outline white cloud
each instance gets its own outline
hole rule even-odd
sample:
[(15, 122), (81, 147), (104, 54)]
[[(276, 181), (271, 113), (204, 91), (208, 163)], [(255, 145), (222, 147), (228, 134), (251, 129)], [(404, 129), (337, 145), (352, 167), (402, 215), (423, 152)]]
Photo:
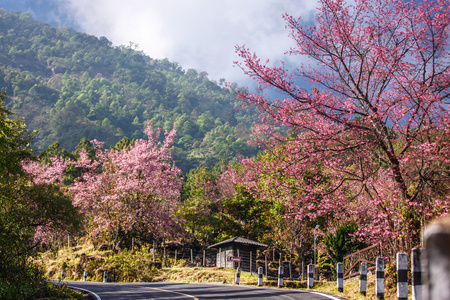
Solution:
[(140, 49), (153, 58), (166, 58), (179, 63), (185, 69), (192, 68), (208, 72), (210, 78), (216, 80), (223, 78), (239, 83), (246, 78), (239, 69), (233, 67), (233, 62), (239, 58), (234, 51), (235, 44), (245, 45), (262, 57), (275, 61), (282, 59), (283, 53), (293, 45), (281, 16), (286, 12), (295, 16), (310, 17), (317, 5), (316, 0), (228, 0), (221, 1), (209, 0), (65, 0), (60, 3), (67, 14), (73, 16), (73, 22), (86, 33), (98, 36), (105, 36), (116, 45), (127, 45), (131, 42), (138, 44)]

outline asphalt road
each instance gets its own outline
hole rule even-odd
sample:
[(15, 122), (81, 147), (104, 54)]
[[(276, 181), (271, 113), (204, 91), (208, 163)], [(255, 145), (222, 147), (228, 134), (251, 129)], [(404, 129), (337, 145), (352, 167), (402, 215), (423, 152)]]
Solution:
[(231, 299), (260, 300), (264, 299), (295, 300), (329, 300), (331, 299), (338, 300), (339, 298), (315, 292), (303, 291), (287, 289), (267, 288), (251, 287), (232, 285), (208, 284), (182, 283), (104, 283), (92, 282), (64, 281), (71, 287), (83, 289), (95, 293), (99, 299), (105, 300), (114, 299), (151, 299), (198, 300), (209, 299), (220, 300)]

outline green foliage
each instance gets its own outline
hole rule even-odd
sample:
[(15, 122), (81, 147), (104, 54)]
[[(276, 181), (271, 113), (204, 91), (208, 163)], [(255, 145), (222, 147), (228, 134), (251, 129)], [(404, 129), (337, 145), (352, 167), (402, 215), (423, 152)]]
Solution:
[(319, 250), (317, 250), (317, 256), (316, 260), (317, 266), (319, 273), (320, 274), (324, 275), (327, 271), (332, 271), (335, 276), (336, 276), (335, 273), (336, 265), (335, 265), (332, 263), (330, 263), (330, 259), (323, 253)]
[(128, 150), (130, 149), (130, 145), (134, 145), (134, 141), (129, 140), (127, 137), (123, 137), (116, 145), (112, 146), (111, 145), (111, 149), (117, 150), (120, 151), (124, 149), (124, 147)]
[(232, 198), (224, 199), (222, 202), (222, 209), (220, 233), (217, 239), (219, 241), (237, 236), (243, 237), (258, 241), (266, 241), (266, 237), (267, 233), (274, 229), (271, 225), (273, 225), (273, 215), (271, 212), (278, 203), (272, 202), (263, 202), (258, 199), (253, 197), (248, 191), (240, 186), (236, 186), (236, 192)]
[(26, 126), (22, 120), (12, 120), (7, 118), (12, 114), (10, 110), (5, 109), (3, 105), (5, 97), (1, 92), (0, 95), (0, 155), (2, 159), (0, 161), (0, 184), (7, 184), (12, 180), (11, 176), (22, 175), (21, 160), (31, 157), (32, 153), (30, 148), (32, 140), (34, 136), (34, 132), (31, 133), (26, 130)]
[(193, 169), (187, 174), (183, 183), (182, 196), (181, 194), (182, 205), (177, 213), (178, 217), (185, 220), (185, 228), (191, 233), (193, 238), (205, 244), (210, 243), (213, 239), (213, 235), (218, 229), (219, 225), (219, 220), (220, 204), (218, 200), (216, 185), (217, 175), (208, 168), (202, 166)]
[(32, 153), (30, 145), (34, 134), (27, 131), (22, 120), (9, 120), (10, 112), (2, 107), (4, 96), (0, 93), (0, 154), (2, 158), (0, 164), (0, 262), (0, 299), (19, 299), (32, 298), (36, 295), (41, 294), (41, 290), (45, 290), (47, 285), (39, 270), (29, 259), (34, 256), (37, 243), (36, 231), (42, 226), (52, 230), (64, 230), (76, 224), (79, 218), (69, 198), (63, 194), (57, 186), (38, 185), (32, 184), (28, 175), (23, 172), (21, 165), (23, 159), (32, 158)]
[(218, 162), (221, 156), (231, 160), (238, 152), (244, 155), (254, 155), (258, 149), (246, 143), (250, 134), (249, 129), (258, 116), (251, 110), (236, 110), (235, 94), (227, 88), (209, 80), (206, 73), (190, 69), (185, 71), (178, 64), (167, 60), (154, 60), (135, 48), (134, 45), (114, 47), (106, 37), (99, 38), (64, 28), (57, 28), (33, 21), (28, 14), (0, 10), (0, 82), (11, 95), (7, 104), (16, 114), (25, 118), (29, 126), (40, 129), (34, 146), (41, 152), (57, 141), (62, 148), (72, 151), (82, 138), (102, 140), (106, 146), (115, 145), (125, 136), (135, 139), (142, 138), (146, 120), (150, 120), (153, 126), (171, 130), (175, 122), (179, 134), (172, 154), (184, 173), (202, 164), (211, 168)]
[(356, 251), (356, 250), (365, 248), (367, 246), (363, 243), (359, 242), (356, 238), (351, 235), (357, 232), (358, 227), (356, 222), (350, 222), (343, 223), (343, 224), (337, 227), (335, 233), (329, 233), (323, 237), (323, 241), (326, 247), (327, 252), (333, 264), (334, 268), (336, 268), (336, 264), (343, 261), (344, 256), (348, 255)]

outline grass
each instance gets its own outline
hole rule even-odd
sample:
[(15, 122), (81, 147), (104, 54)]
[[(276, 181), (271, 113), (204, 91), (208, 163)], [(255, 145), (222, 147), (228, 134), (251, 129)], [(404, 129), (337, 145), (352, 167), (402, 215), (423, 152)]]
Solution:
[[(227, 284), (234, 284), (234, 270), (230, 269), (211, 267), (188, 267), (186, 261), (178, 260), (175, 266), (173, 261), (167, 259), (167, 264), (172, 267), (165, 267), (158, 263), (153, 261), (153, 257), (146, 248), (134, 251), (126, 250), (116, 253), (110, 250), (106, 251), (95, 250), (90, 246), (83, 245), (78, 247), (66, 248), (56, 251), (49, 251), (42, 254), (39, 262), (46, 272), (47, 277), (51, 279), (61, 279), (61, 270), (65, 269), (65, 280), (83, 280), (83, 272), (88, 272), (88, 281), (103, 281), (103, 271), (108, 272), (108, 281), (123, 282), (193, 282)], [(313, 289), (308, 289), (305, 281), (296, 281), (284, 280), (284, 288), (291, 288), (316, 291), (334, 295), (340, 298), (349, 300), (364, 299), (370, 300), (375, 299), (375, 276), (369, 274), (367, 281), (367, 295), (365, 296), (359, 293), (359, 280), (353, 279), (344, 281), (344, 293), (338, 292), (336, 282), (316, 281)], [(240, 279), (240, 285), (257, 286), (257, 276), (242, 272)], [(396, 299), (396, 294), (392, 280), (386, 279), (385, 284), (385, 299)], [(264, 287), (276, 287), (278, 282), (274, 280), (264, 280)]]

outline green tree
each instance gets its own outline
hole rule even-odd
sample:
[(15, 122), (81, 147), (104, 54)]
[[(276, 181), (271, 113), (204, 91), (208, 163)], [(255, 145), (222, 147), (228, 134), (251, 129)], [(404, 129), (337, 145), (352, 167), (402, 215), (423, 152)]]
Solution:
[(268, 233), (276, 229), (269, 225), (273, 224), (272, 212), (273, 208), (276, 204), (272, 202), (263, 202), (259, 199), (254, 197), (244, 188), (238, 185), (236, 188), (236, 193), (230, 198), (223, 199), (221, 208), (219, 236), (217, 240), (222, 240), (238, 236), (254, 240), (267, 242)]
[(216, 231), (218, 224), (219, 203), (217, 197), (217, 188), (216, 184), (217, 176), (207, 167), (200, 166), (199, 168), (193, 169), (187, 174), (183, 184), (182, 194), (181, 195), (182, 205), (177, 214), (182, 219), (186, 221), (185, 226), (195, 240), (207, 244), (213, 240), (212, 234)]
[(30, 261), (31, 257), (36, 255), (36, 246), (39, 244), (43, 229), (56, 231), (69, 229), (79, 218), (69, 198), (63, 195), (57, 186), (33, 184), (32, 179), (22, 168), (22, 160), (34, 158), (30, 147), (34, 136), (34, 132), (29, 132), (22, 120), (13, 120), (9, 118), (11, 112), (3, 107), (4, 95), (0, 93), (0, 154), (1, 158), (0, 163), (0, 262), (0, 299), (15, 299), (30, 298), (30, 295), (39, 295), (41, 290), (47, 285), (36, 266)]
[(337, 227), (335, 233), (329, 233), (324, 236), (323, 241), (326, 247), (327, 252), (332, 262), (333, 267), (335, 268), (336, 264), (343, 261), (344, 256), (348, 255), (354, 252), (359, 249), (362, 249), (367, 246), (367, 245), (359, 241), (353, 236), (356, 232), (358, 228), (357, 222), (349, 221), (344, 223)]

